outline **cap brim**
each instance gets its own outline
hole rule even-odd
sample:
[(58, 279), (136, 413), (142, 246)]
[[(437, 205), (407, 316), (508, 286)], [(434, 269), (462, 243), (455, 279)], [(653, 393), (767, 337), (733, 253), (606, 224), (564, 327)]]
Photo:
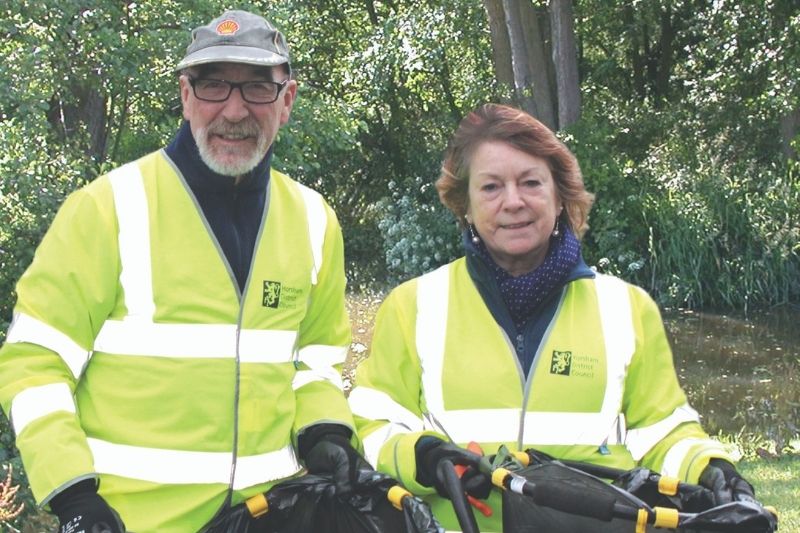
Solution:
[(189, 67), (211, 63), (218, 63), (222, 62), (233, 63), (237, 63), (260, 66), (274, 66), (289, 63), (287, 58), (278, 54), (270, 52), (261, 48), (238, 46), (215, 46), (203, 49), (188, 55), (181, 60), (175, 68), (178, 71)]

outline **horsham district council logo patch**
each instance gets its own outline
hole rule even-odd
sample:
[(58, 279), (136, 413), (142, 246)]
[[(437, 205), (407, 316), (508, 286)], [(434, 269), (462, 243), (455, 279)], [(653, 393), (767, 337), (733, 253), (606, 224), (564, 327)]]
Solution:
[(554, 374), (565, 375), (570, 375), (572, 360), (572, 351), (558, 351), (554, 350), (552, 356), (550, 373)]

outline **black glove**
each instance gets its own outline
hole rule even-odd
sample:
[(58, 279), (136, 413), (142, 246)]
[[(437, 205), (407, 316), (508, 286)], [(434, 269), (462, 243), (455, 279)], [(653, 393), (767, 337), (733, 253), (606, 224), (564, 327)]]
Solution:
[(351, 493), (358, 484), (359, 473), (365, 471), (374, 471), (367, 461), (352, 447), (349, 436), (350, 430), (342, 426), (331, 424), (321, 424), (307, 429), (299, 438), (299, 450), (300, 456), (304, 461), (308, 472), (312, 474), (332, 474), (335, 483), (336, 494), (343, 495)]
[(735, 501), (745, 501), (758, 504), (754, 494), (754, 490), (751, 484), (742, 478), (733, 465), (728, 461), (721, 459), (711, 459), (708, 466), (702, 471), (699, 481), (700, 485), (707, 488), (713, 492), (716, 506)]
[(448, 492), (439, 476), (438, 464), (441, 460), (448, 459), (456, 465), (462, 465), (468, 467), (460, 477), (466, 493), (479, 499), (485, 499), (489, 496), (492, 486), (490, 477), (479, 470), (480, 455), (433, 436), (427, 435), (420, 438), (415, 445), (415, 449), (417, 472), (416, 478), (419, 483), (425, 486), (434, 487), (440, 496), (449, 497)]
[(50, 507), (59, 520), (59, 533), (125, 533), (125, 527), (120, 517), (97, 492), (97, 486), (95, 480), (90, 479), (79, 482), (54, 497), (50, 502)]

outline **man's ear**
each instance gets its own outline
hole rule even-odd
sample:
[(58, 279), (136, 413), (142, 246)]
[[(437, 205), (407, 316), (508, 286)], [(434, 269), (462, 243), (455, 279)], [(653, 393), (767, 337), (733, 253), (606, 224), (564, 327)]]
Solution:
[(179, 78), (180, 90), (183, 113), (184, 119), (189, 120), (189, 114), (187, 108), (192, 89), (191, 85), (187, 76), (182, 74)]
[(297, 82), (291, 78), (287, 83), (287, 85), (281, 97), (283, 101), (283, 109), (281, 110), (280, 123), (282, 126), (288, 122), (297, 94)]

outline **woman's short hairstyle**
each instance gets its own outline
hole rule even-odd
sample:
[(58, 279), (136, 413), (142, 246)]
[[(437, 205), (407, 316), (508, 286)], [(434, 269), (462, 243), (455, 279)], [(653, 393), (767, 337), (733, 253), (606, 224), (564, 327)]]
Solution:
[(516, 108), (498, 104), (484, 104), (466, 116), (459, 125), (446, 150), (440, 176), (435, 183), (442, 203), (453, 212), (462, 228), (466, 225), (465, 218), (468, 206), (468, 186), (471, 158), (482, 143), (496, 141), (504, 142), (523, 152), (544, 159), (548, 165), (556, 185), (559, 197), (565, 208), (560, 218), (580, 238), (588, 227), (587, 220), (594, 196), (585, 190), (579, 165), (575, 157), (550, 129), (530, 115)]

